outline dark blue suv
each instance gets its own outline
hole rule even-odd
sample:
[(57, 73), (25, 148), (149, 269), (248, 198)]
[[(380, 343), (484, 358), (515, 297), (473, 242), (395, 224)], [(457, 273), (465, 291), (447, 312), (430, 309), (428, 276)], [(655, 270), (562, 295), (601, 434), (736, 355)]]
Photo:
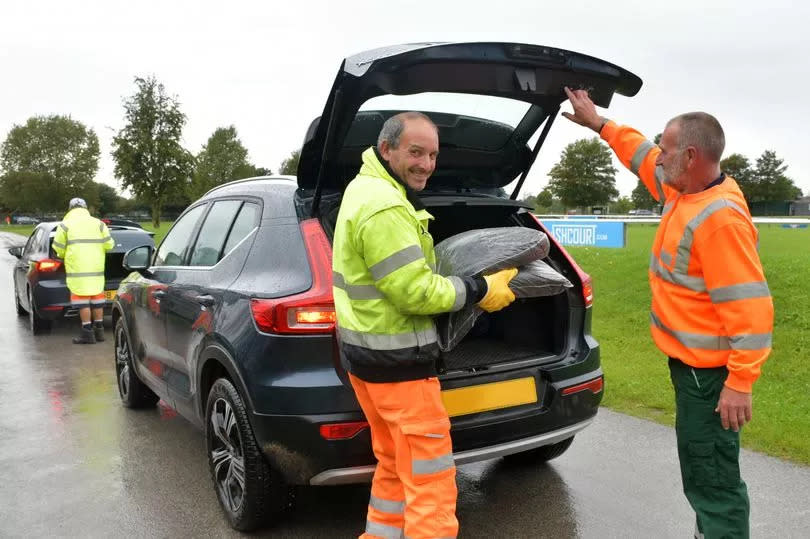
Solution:
[[(511, 226), (545, 229), (516, 196), (565, 97), (562, 87), (587, 87), (598, 105), (607, 106), (614, 92), (634, 96), (642, 81), (612, 64), (571, 52), (544, 47), (499, 43), (409, 45), (367, 52), (344, 60), (322, 116), (313, 122), (305, 137), (297, 178), (261, 177), (232, 182), (211, 190), (182, 214), (155, 252), (147, 246), (130, 251), (123, 262), (135, 272), (120, 285), (113, 311), (118, 388), (126, 407), (154, 406), (159, 397), (205, 431), (211, 474), (223, 510), (234, 528), (245, 530), (259, 526), (288, 506), (289, 485), (335, 485), (370, 480), (374, 465), (369, 430), (338, 358), (331, 276), (331, 237), (344, 186), (358, 172), (361, 151), (375, 143), (383, 121), (398, 110), (358, 110), (364, 102), (379, 95), (430, 92), (470, 93), (505, 98), (524, 104), (526, 110), (515, 126), (478, 117), (426, 111), (440, 128), (440, 155), (436, 172), (420, 196), (435, 220), (431, 230), (436, 242), (469, 229)], [(445, 402), (452, 420), (455, 460), (460, 464), (499, 457), (538, 463), (563, 454), (577, 433), (592, 422), (602, 396), (603, 383), (598, 344), (590, 334), (592, 283), (552, 237), (548, 262), (575, 285), (557, 296), (519, 300), (501, 312), (483, 315), (461, 343), (441, 358), (439, 369)], [(517, 180), (510, 197), (503, 188)]]

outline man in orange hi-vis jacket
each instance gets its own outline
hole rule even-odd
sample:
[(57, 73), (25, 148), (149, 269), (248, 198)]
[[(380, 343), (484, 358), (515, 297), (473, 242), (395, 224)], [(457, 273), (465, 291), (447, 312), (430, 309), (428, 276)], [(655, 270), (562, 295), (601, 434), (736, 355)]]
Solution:
[(563, 113), (567, 119), (594, 130), (608, 143), (625, 166), (635, 173), (664, 208), (652, 249), (649, 277), (652, 294), (651, 332), (656, 345), (667, 356), (676, 398), (676, 433), (684, 492), (696, 514), (695, 538), (749, 537), (749, 503), (746, 486), (739, 473), (739, 429), (752, 419), (752, 388), (771, 349), (773, 324), (773, 304), (757, 251), (757, 233), (738, 183), (719, 169), (725, 142), (722, 128), (714, 116), (701, 112), (685, 113), (668, 121), (658, 146), (630, 127), (622, 126), (599, 116), (586, 91), (565, 89), (575, 114)]

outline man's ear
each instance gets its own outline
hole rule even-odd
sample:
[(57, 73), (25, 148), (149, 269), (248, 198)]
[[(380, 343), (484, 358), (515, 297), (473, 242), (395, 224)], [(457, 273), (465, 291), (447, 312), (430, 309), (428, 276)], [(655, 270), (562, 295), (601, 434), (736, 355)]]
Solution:
[(686, 149), (686, 153), (688, 157), (689, 161), (688, 166), (690, 166), (696, 163), (697, 161), (698, 153), (696, 148), (692, 146), (688, 146)]
[(388, 140), (383, 140), (380, 144), (378, 148), (380, 154), (386, 161), (390, 161), (390, 156), (391, 148)]

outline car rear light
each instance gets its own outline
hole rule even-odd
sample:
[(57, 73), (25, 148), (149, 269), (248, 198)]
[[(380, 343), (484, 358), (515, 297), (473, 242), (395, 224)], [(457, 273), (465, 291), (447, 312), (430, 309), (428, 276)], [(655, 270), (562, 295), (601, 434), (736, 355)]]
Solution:
[(363, 430), (369, 427), (368, 421), (359, 421), (357, 422), (351, 422), (331, 424), (325, 424), (320, 426), (320, 435), (327, 440), (334, 440), (349, 439), (353, 437)]
[(292, 296), (276, 299), (251, 299), (251, 308), (253, 316), (258, 328), (263, 332), (285, 334), (328, 334), (333, 332), (336, 324), (336, 316), (332, 292), (332, 252), (330, 243), (317, 219), (309, 219), (301, 222), (301, 229), (308, 256), (312, 277), (312, 286), (308, 291)]
[(590, 391), (595, 395), (603, 390), (603, 377), (599, 377), (584, 383), (568, 387), (562, 390), (562, 395), (565, 396), (584, 391)]
[(582, 295), (586, 309), (592, 306), (594, 297), (591, 277), (587, 273), (583, 271), (570, 255), (551, 233), (548, 232), (546, 228), (536, 215), (531, 214), (534, 219), (541, 229), (546, 232), (550, 242), (552, 243), (557, 247), (572, 266), (580, 279), (582, 286)]
[(58, 270), (61, 266), (61, 261), (57, 260), (49, 259), (44, 259), (36, 262), (36, 270), (40, 272), (53, 272)]

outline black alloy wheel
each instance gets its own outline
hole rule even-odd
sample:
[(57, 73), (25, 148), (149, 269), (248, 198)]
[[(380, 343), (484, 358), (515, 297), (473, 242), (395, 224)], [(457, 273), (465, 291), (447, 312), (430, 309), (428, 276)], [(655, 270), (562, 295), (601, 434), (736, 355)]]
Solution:
[(119, 319), (115, 325), (114, 334), (114, 346), (117, 386), (121, 400), (125, 407), (132, 408), (142, 408), (153, 407), (160, 398), (140, 380), (134, 370), (133, 363), (133, 357), (126, 330), (123, 320)]
[(290, 490), (278, 472), (269, 466), (257, 443), (248, 419), (248, 414), (243, 400), (231, 382), (225, 378), (219, 378), (213, 385), (209, 394), (206, 410), (206, 436), (210, 471), (220, 504), (231, 526), (239, 531), (250, 531), (268, 523), (270, 519), (282, 513), (290, 505)]
[(51, 320), (41, 318), (36, 311), (36, 308), (30, 288), (29, 287), (27, 294), (29, 305), (28, 313), (29, 319), (29, 327), (33, 335), (39, 335), (50, 331), (52, 324)]

